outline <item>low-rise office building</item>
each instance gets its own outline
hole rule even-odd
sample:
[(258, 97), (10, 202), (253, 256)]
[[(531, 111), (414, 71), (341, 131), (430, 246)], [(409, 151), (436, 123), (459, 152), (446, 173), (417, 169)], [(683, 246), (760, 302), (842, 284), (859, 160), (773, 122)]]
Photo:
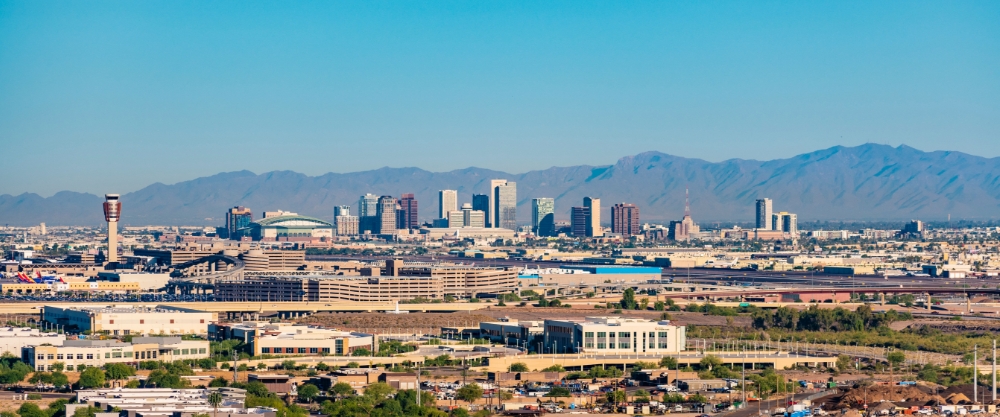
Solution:
[(246, 322), (230, 325), (210, 325), (210, 337), (214, 340), (236, 339), (243, 340), (252, 355), (300, 356), (305, 355), (329, 355), (340, 356), (349, 355), (356, 350), (363, 348), (371, 351), (375, 348), (373, 335), (364, 333), (343, 331), (312, 326), (283, 323)]
[(642, 319), (615, 317), (587, 317), (584, 321), (562, 320), (544, 320), (544, 344), (546, 352), (557, 352), (561, 353), (576, 352), (601, 353), (658, 353), (662, 354), (677, 353), (686, 349), (686, 327), (673, 325), (668, 321), (651, 321)]
[(62, 326), (67, 331), (87, 332), (120, 335), (136, 334), (140, 335), (207, 334), (208, 324), (216, 319), (214, 313), (160, 306), (113, 305), (105, 307), (68, 307), (44, 306), (42, 316), (44, 321)]
[(21, 352), (22, 360), (38, 371), (51, 371), (53, 363), (62, 363), (67, 371), (79, 370), (83, 367), (99, 367), (109, 363), (136, 363), (144, 361), (161, 361), (168, 362), (187, 359), (202, 359), (210, 356), (209, 342), (205, 340), (183, 340), (179, 337), (136, 337), (129, 343), (113, 340), (67, 340), (60, 346), (25, 346)]
[(493, 342), (526, 347), (530, 350), (537, 350), (537, 344), (544, 339), (544, 330), (543, 321), (526, 321), (508, 320), (510, 321), (490, 322), (480, 322), (480, 337), (489, 339)]
[(46, 344), (56, 346), (61, 346), (66, 339), (64, 334), (54, 333), (44, 333), (32, 328), (0, 327), (0, 354), (4, 354), (9, 353), (16, 356), (20, 355), (23, 347), (30, 346), (36, 346)]

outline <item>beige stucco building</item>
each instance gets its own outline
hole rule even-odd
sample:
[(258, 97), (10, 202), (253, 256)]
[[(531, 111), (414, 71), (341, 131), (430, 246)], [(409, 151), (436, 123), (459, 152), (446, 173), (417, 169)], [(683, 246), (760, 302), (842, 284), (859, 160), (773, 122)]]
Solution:
[(88, 367), (99, 367), (109, 363), (134, 363), (155, 360), (169, 362), (178, 360), (207, 358), (210, 354), (210, 343), (206, 340), (183, 340), (179, 337), (135, 337), (131, 343), (126, 343), (115, 340), (68, 340), (61, 346), (30, 346), (22, 348), (21, 359), (38, 371), (51, 371), (53, 363), (62, 363), (67, 371), (81, 370), (81, 366)]
[(45, 306), (43, 310), (43, 320), (49, 323), (57, 324), (70, 331), (101, 333), (112, 335), (146, 335), (207, 334), (208, 324), (216, 319), (214, 313), (205, 312), (152, 305), (114, 305), (105, 307), (67, 307)]

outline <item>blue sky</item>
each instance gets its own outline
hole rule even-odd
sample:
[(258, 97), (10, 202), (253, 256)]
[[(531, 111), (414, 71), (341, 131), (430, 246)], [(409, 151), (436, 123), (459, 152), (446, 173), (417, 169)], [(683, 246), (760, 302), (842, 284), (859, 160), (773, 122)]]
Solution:
[(957, 150), (990, 157), (1000, 156), (1000, 2), (785, 2), (579, 1), (289, 2), (225, 1), (57, 2), (0, 0), (0, 142), (4, 163), (0, 193), (75, 191), (129, 192), (154, 182), (172, 183), (224, 171), (247, 169), (257, 172), (288, 169), (313, 175), (407, 165), (437, 171), (476, 166), (514, 172), (577, 164), (609, 164), (623, 156), (651, 150), (715, 161), (731, 158), (776, 159), (840, 144), (903, 143), (925, 150)]

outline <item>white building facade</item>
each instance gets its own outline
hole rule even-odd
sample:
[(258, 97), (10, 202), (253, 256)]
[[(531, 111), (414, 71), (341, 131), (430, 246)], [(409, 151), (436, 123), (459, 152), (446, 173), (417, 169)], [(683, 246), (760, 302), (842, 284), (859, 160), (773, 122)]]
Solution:
[(686, 327), (673, 325), (668, 321), (652, 321), (632, 318), (610, 317), (588, 317), (582, 321), (558, 320), (545, 320), (544, 327), (545, 351), (560, 353), (601, 353), (620, 354), (635, 353), (662, 354), (679, 353), (685, 349), (686, 341)]
[(6, 327), (0, 327), (0, 354), (10, 353), (15, 356), (19, 356), (23, 347), (47, 344), (55, 346), (62, 346), (65, 340), (65, 335), (56, 333), (45, 333), (41, 332), (37, 329), (28, 328)]

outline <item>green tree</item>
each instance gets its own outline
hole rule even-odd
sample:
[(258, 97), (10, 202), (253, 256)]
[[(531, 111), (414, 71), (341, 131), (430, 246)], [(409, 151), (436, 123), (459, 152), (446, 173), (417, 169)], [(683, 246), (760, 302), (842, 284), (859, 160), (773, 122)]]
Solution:
[(73, 417), (95, 417), (98, 412), (104, 411), (94, 406), (90, 406), (86, 407), (77, 408), (73, 413)]
[(668, 369), (674, 369), (674, 370), (678, 369), (678, 362), (676, 358), (672, 357), (664, 357), (660, 359), (659, 364), (660, 367)]
[(207, 400), (208, 404), (212, 406), (213, 410), (213, 417), (217, 415), (217, 411), (219, 407), (223, 401), (223, 397), (221, 393), (217, 390), (212, 392), (208, 395)]
[(714, 355), (705, 355), (699, 363), (702, 368), (709, 370), (711, 370), (716, 367), (723, 365), (723, 361), (718, 357)]
[(281, 362), (281, 368), (285, 370), (294, 370), (296, 366), (296, 362), (293, 360), (285, 360)]
[(358, 357), (371, 356), (372, 356), (371, 351), (365, 348), (357, 348), (352, 352), (352, 356)]
[(636, 397), (636, 401), (639, 402), (648, 403), (650, 400), (650, 394), (648, 391), (640, 389), (635, 392), (634, 395)]
[(56, 362), (51, 365), (51, 370), (55, 372), (62, 372), (65, 368), (65, 366), (63, 362)]
[(887, 354), (887, 359), (893, 367), (897, 367), (906, 360), (905, 354), (901, 351), (894, 351)]
[(208, 387), (212, 388), (221, 387), (228, 387), (229, 385), (229, 381), (223, 377), (217, 377), (212, 379), (208, 385)]
[(298, 397), (308, 403), (310, 403), (319, 395), (320, 391), (315, 385), (311, 384), (306, 384), (298, 389)]
[(365, 390), (364, 396), (369, 398), (377, 402), (383, 401), (391, 395), (395, 391), (388, 384), (379, 382), (368, 385)]
[(132, 367), (122, 363), (107, 363), (104, 367), (106, 378), (115, 381), (119, 381), (127, 379), (135, 374), (135, 370)]
[(626, 392), (621, 390), (613, 390), (615, 391), (610, 391), (605, 394), (606, 400), (607, 402), (615, 404), (621, 403), (626, 401)]
[(521, 362), (515, 362), (510, 365), (509, 370), (511, 372), (527, 372), (529, 369), (527, 365), (525, 363)]
[(638, 309), (639, 305), (635, 298), (635, 291), (631, 288), (627, 288), (624, 292), (620, 303), (622, 310), (633, 310)]
[(320, 362), (315, 365), (315, 369), (322, 372), (328, 371), (331, 367), (323, 362)]
[(850, 368), (852, 364), (852, 359), (850, 356), (842, 354), (838, 356), (836, 363), (836, 367), (838, 371), (843, 372)]
[(95, 367), (89, 367), (80, 373), (80, 377), (77, 383), (80, 388), (83, 389), (99, 388), (104, 386), (106, 377), (105, 373), (102, 369)]
[(546, 395), (548, 397), (571, 397), (572, 395), (569, 389), (562, 387), (552, 387)]
[(479, 385), (474, 383), (470, 383), (459, 388), (456, 392), (455, 397), (464, 401), (471, 403), (483, 397), (483, 389)]
[(354, 389), (350, 384), (343, 382), (338, 382), (330, 389), (334, 394), (341, 398), (345, 397), (354, 393)]
[(52, 372), (51, 377), (51, 384), (57, 387), (69, 386), (69, 379), (64, 373), (56, 371), (57, 372)]
[(266, 385), (259, 381), (253, 381), (244, 385), (244, 389), (248, 392), (246, 393), (257, 397), (266, 397), (271, 394), (268, 389)]
[(23, 403), (19, 408), (17, 412), (22, 417), (48, 417), (47, 413), (44, 412), (37, 404), (31, 403)]
[(542, 368), (542, 372), (565, 372), (565, 370), (563, 366), (559, 364), (554, 364), (550, 366), (543, 369)]

